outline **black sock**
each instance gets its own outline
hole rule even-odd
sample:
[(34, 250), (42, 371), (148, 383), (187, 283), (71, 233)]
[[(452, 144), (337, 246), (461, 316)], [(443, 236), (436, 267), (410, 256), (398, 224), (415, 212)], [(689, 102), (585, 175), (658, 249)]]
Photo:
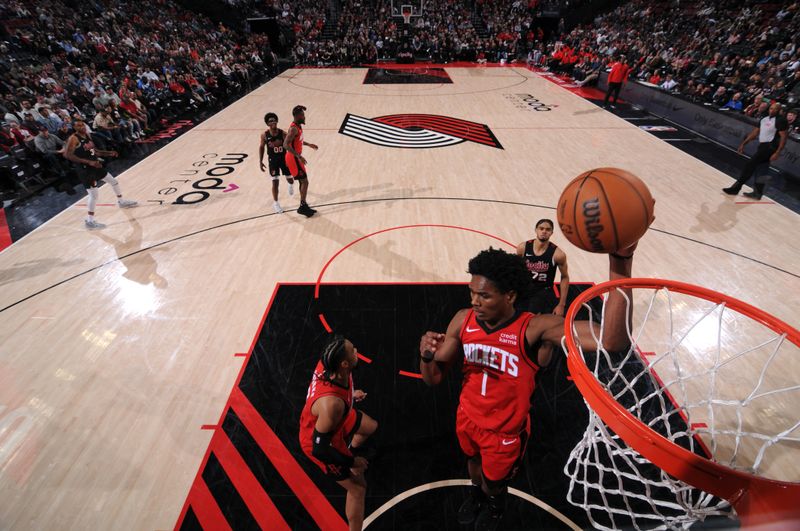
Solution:
[(470, 488), (470, 495), (476, 499), (482, 501), (486, 501), (486, 495), (483, 491), (481, 485), (477, 485), (473, 483)]

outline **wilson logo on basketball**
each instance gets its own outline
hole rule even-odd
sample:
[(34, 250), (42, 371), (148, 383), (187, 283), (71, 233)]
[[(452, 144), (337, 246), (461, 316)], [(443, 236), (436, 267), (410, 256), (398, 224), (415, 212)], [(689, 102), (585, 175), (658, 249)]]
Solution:
[(468, 141), (500, 149), (504, 149), (487, 125), (445, 116), (426, 114), (402, 114), (383, 116), (370, 119), (347, 113), (338, 133), (366, 142), (387, 147), (413, 149), (424, 149), (450, 146)]

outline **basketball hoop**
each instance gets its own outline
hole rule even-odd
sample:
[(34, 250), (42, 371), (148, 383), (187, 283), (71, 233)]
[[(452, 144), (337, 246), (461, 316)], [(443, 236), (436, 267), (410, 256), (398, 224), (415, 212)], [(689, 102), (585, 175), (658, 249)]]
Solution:
[(402, 5), (401, 8), (401, 16), (403, 17), (404, 23), (404, 24), (408, 25), (410, 24), (411, 16), (412, 18), (413, 9), (411, 5)]
[[(760, 525), (800, 525), (800, 474), (798, 470), (800, 434), (800, 386), (791, 373), (800, 352), (800, 331), (751, 305), (714, 291), (684, 283), (655, 279), (621, 279), (600, 284), (583, 292), (570, 307), (565, 320), (565, 339), (569, 371), (589, 407), (589, 423), (583, 438), (572, 451), (564, 471), (570, 477), (569, 502), (585, 509), (594, 528), (611, 529), (625, 526), (666, 528), (683, 527), (712, 515), (732, 516), (731, 505), (745, 527)], [(603, 346), (602, 322), (606, 312), (605, 303), (599, 316), (587, 303), (593, 298), (605, 295), (619, 289), (627, 302), (626, 312), (633, 322), (627, 331), (632, 346), (624, 353), (608, 352)], [(597, 352), (584, 352), (576, 340), (575, 318), (582, 306), (589, 310), (590, 319), (601, 325), (592, 332), (599, 347)], [(636, 293), (632, 300), (621, 290), (630, 288)]]

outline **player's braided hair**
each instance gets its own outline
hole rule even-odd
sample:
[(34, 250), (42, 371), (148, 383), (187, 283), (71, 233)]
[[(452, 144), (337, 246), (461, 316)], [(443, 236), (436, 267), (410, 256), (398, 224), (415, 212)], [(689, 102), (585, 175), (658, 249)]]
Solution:
[(321, 360), (324, 368), (323, 377), (329, 380), (333, 379), (345, 353), (345, 344), (346, 340), (341, 334), (334, 334), (328, 341), (323, 349), (321, 356)]
[(468, 274), (483, 276), (492, 282), (501, 293), (516, 292), (518, 298), (523, 296), (528, 292), (531, 280), (524, 258), (518, 255), (508, 253), (500, 249), (491, 248), (482, 251), (470, 260), (468, 266)]

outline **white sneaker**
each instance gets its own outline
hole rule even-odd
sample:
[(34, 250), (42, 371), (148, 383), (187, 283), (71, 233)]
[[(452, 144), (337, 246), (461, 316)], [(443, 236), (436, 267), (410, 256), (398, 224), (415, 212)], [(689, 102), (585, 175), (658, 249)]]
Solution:
[(87, 229), (91, 230), (98, 229), (102, 229), (106, 227), (106, 225), (99, 222), (95, 220), (86, 219), (85, 221), (85, 225)]
[(278, 201), (274, 202), (273, 207), (274, 211), (279, 214), (284, 212), (284, 211)]
[(138, 202), (133, 200), (125, 199), (124, 198), (118, 200), (118, 206), (121, 208), (129, 208), (134, 207), (138, 205)]
[(295, 183), (288, 183), (288, 193), (290, 196), (294, 195), (294, 188), (293, 184)]

